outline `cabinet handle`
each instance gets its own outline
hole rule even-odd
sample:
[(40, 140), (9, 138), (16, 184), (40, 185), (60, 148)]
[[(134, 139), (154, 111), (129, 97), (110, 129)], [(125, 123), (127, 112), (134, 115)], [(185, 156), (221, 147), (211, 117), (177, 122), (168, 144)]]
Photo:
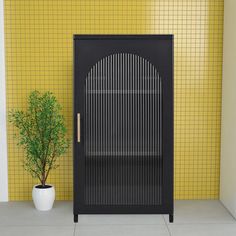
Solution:
[(77, 113), (77, 142), (80, 143), (80, 113)]

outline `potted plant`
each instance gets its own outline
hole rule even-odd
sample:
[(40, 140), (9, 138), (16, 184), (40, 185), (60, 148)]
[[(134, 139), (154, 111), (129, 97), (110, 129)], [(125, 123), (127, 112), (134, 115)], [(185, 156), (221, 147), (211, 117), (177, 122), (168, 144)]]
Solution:
[(32, 91), (28, 99), (28, 106), (26, 110), (12, 110), (9, 115), (9, 120), (14, 126), (18, 128), (19, 133), (15, 135), (18, 139), (18, 144), (23, 147), (26, 154), (23, 163), (25, 168), (33, 177), (39, 179), (40, 184), (33, 186), (32, 196), (36, 209), (44, 211), (52, 208), (55, 198), (55, 190), (53, 185), (47, 183), (47, 181), (50, 171), (58, 167), (57, 160), (60, 157), (67, 151), (69, 143), (66, 137), (66, 130), (63, 117), (61, 113), (61, 107), (54, 95), (50, 92), (46, 92), (41, 94), (37, 91)]

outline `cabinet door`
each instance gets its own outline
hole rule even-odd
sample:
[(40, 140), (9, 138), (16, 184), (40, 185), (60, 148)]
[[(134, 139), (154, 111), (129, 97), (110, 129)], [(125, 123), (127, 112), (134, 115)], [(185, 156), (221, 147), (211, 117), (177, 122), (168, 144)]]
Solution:
[(173, 195), (173, 125), (172, 62), (172, 40), (167, 37), (150, 37), (116, 36), (95, 37), (80, 36), (75, 41), (75, 59), (74, 64), (75, 68), (74, 99), (74, 127), (76, 131), (74, 140), (74, 171), (75, 209), (80, 212), (105, 213), (128, 213), (137, 212), (144, 213), (148, 212), (165, 211), (172, 207)]

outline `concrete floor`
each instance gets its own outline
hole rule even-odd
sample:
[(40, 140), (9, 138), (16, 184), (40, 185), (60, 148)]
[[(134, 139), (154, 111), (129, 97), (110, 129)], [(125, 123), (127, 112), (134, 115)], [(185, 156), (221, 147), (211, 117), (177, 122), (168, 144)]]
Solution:
[(173, 224), (168, 224), (168, 216), (158, 215), (80, 215), (78, 224), (73, 224), (72, 202), (56, 202), (53, 209), (49, 212), (40, 212), (35, 209), (32, 202), (18, 202), (0, 203), (0, 236), (74, 236), (153, 236), (212, 236), (236, 236), (236, 221), (228, 212), (219, 201), (207, 201), (198, 200), (194, 201), (175, 201), (175, 215)]

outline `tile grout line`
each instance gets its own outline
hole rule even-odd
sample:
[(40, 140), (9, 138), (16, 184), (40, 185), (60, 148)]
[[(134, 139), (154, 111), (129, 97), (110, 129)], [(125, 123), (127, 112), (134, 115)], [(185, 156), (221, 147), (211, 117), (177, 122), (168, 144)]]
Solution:
[(0, 228), (4, 228), (15, 227), (33, 227), (31, 228), (36, 227), (73, 227), (70, 225), (56, 225), (58, 224), (52, 225), (45, 224), (43, 225), (31, 225), (33, 224), (27, 225), (29, 224), (21, 225), (16, 225), (18, 224), (11, 225), (13, 224), (9, 225), (8, 224), (2, 225), (0, 223)]
[(76, 228), (76, 223), (74, 223), (74, 229), (73, 236), (75, 236)]
[(160, 223), (154, 224), (156, 223), (149, 224), (151, 223), (145, 224), (133, 223), (127, 224), (129, 223), (110, 223), (102, 224), (98, 223), (100, 224), (96, 223), (83, 223), (83, 224), (81, 223), (82, 226), (104, 226), (106, 225), (117, 226), (115, 225), (120, 226), (122, 225), (127, 226), (150, 226), (163, 225), (165, 225)]
[(162, 217), (164, 221), (168, 231), (169, 235), (170, 236), (171, 236), (171, 232), (166, 221), (164, 216), (162, 214)]

